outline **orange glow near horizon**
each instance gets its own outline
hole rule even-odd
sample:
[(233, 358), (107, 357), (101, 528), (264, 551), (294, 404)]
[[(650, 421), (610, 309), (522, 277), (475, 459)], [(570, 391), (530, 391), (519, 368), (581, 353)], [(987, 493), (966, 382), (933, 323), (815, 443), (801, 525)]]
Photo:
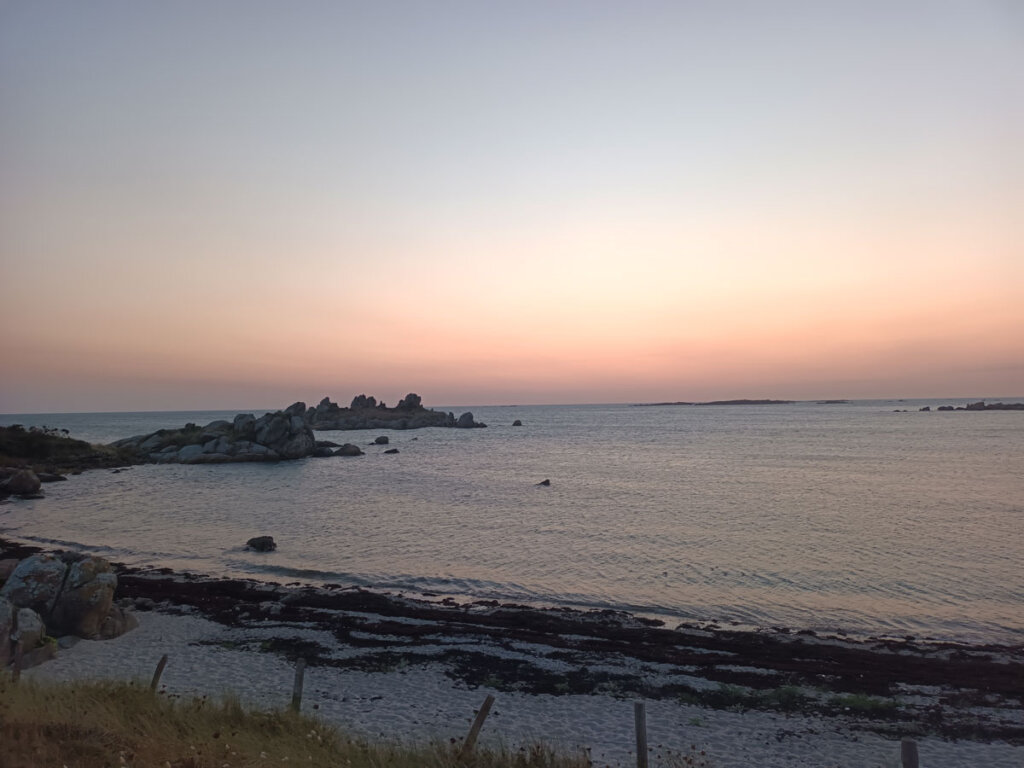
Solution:
[[(100, 18), (78, 9), (25, 8), (0, 27), (0, 168), (0, 353), (4, 362), (0, 412), (226, 408), (371, 393), (390, 402), (414, 390), (429, 404), (620, 402), (748, 397), (803, 398), (1024, 396), (1024, 176), (1020, 175), (1024, 101), (1005, 98), (1024, 89), (1024, 56), (992, 14), (969, 8), (927, 9), (933, 27), (922, 29), (915, 14), (807, 10), (806, 28), (760, 32), (776, 15), (752, 10), (749, 29), (710, 9), (664, 6), (639, 15), (617, 8), (472, 7), (458, 14), (407, 7), (398, 15), (374, 8), (353, 16), (344, 4), (306, 16), (271, 7), (252, 12), (243, 35), (228, 4), (204, 12), (147, 8)], [(404, 13), (436, 34), (409, 36)], [(455, 34), (470, 19), (479, 37)], [(280, 48), (269, 67), (267, 39)]]

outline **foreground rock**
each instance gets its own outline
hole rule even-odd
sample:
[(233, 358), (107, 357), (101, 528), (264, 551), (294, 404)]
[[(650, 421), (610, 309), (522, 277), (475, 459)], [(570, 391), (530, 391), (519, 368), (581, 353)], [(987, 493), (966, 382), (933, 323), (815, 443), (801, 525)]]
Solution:
[(38, 553), (20, 560), (0, 587), (0, 668), (12, 662), (19, 643), (22, 651), (21, 667), (29, 667), (53, 657), (57, 650), (56, 637), (67, 635), (88, 639), (107, 639), (118, 636), (138, 625), (135, 617), (114, 604), (117, 577), (108, 561), (102, 558), (71, 553)]

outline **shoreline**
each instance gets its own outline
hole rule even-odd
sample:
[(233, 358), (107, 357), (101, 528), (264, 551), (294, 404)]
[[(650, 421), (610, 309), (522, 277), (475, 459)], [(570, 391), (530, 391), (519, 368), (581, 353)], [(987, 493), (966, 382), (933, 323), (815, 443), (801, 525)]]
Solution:
[[(736, 728), (755, 734), (767, 751), (755, 758), (759, 765), (823, 765), (823, 754), (848, 755), (839, 765), (885, 765), (879, 750), (909, 736), (943, 751), (982, 750), (946, 763), (931, 757), (926, 765), (1017, 765), (1024, 754), (1024, 647), (896, 640), (859, 641), (792, 631), (747, 631), (685, 624), (673, 629), (623, 612), (536, 608), (494, 601), (458, 602), (450, 598), (438, 602), (337, 586), (287, 586), (241, 579), (220, 579), (155, 569), (118, 567), (118, 602), (135, 608), (141, 627), (111, 642), (82, 641), (61, 651), (56, 659), (26, 673), (43, 678), (66, 679), (93, 675), (148, 678), (162, 652), (174, 656), (164, 682), (179, 694), (215, 694), (231, 690), (258, 706), (284, 706), (296, 660), (307, 662), (307, 702), (332, 722), (374, 737), (377, 720), (405, 738), (458, 737), (487, 692), (497, 696), (499, 716), (487, 724), (502, 739), (521, 743), (529, 737), (557, 740), (564, 748), (598, 745), (605, 757), (592, 752), (595, 764), (629, 764), (630, 701), (647, 701), (650, 721), (674, 722), (674, 734), (650, 743), (681, 749), (697, 741), (755, 748)], [(0, 540), (4, 556), (24, 556), (41, 548)], [(567, 710), (573, 727), (551, 726), (551, 712)], [(755, 753), (734, 764), (712, 750), (715, 766), (746, 765)], [(617, 752), (603, 733), (609, 729), (624, 752)], [(875, 744), (873, 763), (859, 749)], [(810, 749), (816, 758), (805, 764), (799, 754)], [(276, 675), (279, 681), (267, 689), (264, 675)], [(408, 687), (435, 692), (425, 698)]]

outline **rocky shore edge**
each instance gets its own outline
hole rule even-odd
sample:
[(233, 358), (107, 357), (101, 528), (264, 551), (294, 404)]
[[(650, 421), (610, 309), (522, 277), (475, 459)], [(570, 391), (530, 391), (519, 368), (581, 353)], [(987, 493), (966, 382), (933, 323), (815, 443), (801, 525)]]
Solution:
[[(66, 475), (97, 468), (120, 469), (136, 464), (157, 463), (193, 464), (291, 460), (310, 457), (324, 458), (333, 456), (354, 457), (365, 454), (359, 446), (315, 439), (314, 431), (383, 429), (404, 430), (432, 427), (471, 429), (487, 427), (468, 411), (459, 416), (425, 408), (418, 394), (410, 393), (393, 408), (364, 394), (356, 396), (349, 407), (342, 408), (325, 396), (315, 408), (299, 401), (284, 409), (257, 417), (251, 413), (238, 413), (231, 421), (217, 420), (202, 426), (193, 423), (121, 439), (107, 445), (96, 445), (72, 438), (67, 430), (47, 427), (0, 426), (0, 501), (10, 496), (28, 499), (42, 498), (42, 484), (67, 480)], [(378, 436), (376, 444), (387, 444), (388, 436)]]
[[(668, 700), (712, 709), (798, 713), (842, 721), (845, 727), (891, 736), (927, 736), (1024, 744), (1024, 646), (978, 645), (906, 638), (853, 639), (779, 627), (750, 631), (704, 623), (682, 623), (675, 627), (619, 611), (535, 607), (484, 600), (462, 602), (426, 594), (413, 597), (333, 584), (315, 586), (202, 576), (161, 569), (136, 569), (114, 564), (122, 604), (140, 612), (151, 611), (197, 615), (237, 630), (262, 630), (264, 639), (252, 641), (250, 650), (315, 665), (375, 673), (435, 664), (459, 685), (535, 694), (588, 694)], [(0, 540), (0, 557), (25, 556), (39, 549)], [(299, 629), (312, 627), (334, 638), (329, 645), (302, 635)], [(266, 639), (266, 629), (276, 628), (271, 639)]]

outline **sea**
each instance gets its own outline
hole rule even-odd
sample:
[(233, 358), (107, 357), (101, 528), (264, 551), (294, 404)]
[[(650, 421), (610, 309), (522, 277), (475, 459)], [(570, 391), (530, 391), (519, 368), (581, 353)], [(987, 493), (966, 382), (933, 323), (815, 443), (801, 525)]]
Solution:
[[(136, 466), (124, 471), (95, 470), (44, 486), (45, 498), (0, 504), (0, 536), (41, 546), (89, 551), (126, 564), (276, 582), (356, 586), (413, 596), (622, 611), (679, 623), (793, 630), (1003, 644), (1024, 644), (1024, 411), (935, 412), (939, 405), (964, 405), (970, 400), (932, 399), (700, 406), (589, 405), (441, 407), (457, 414), (470, 409), (488, 428), (317, 432), (317, 439), (358, 443), (367, 455), (272, 463)], [(166, 428), (277, 409), (239, 409), (233, 411), (0, 415), (0, 424), (44, 425), (68, 430), (72, 437), (101, 443)], [(273, 535), (278, 549), (270, 553), (249, 552), (244, 542), (256, 535)], [(379, 434), (389, 437), (389, 445), (370, 445)]]

